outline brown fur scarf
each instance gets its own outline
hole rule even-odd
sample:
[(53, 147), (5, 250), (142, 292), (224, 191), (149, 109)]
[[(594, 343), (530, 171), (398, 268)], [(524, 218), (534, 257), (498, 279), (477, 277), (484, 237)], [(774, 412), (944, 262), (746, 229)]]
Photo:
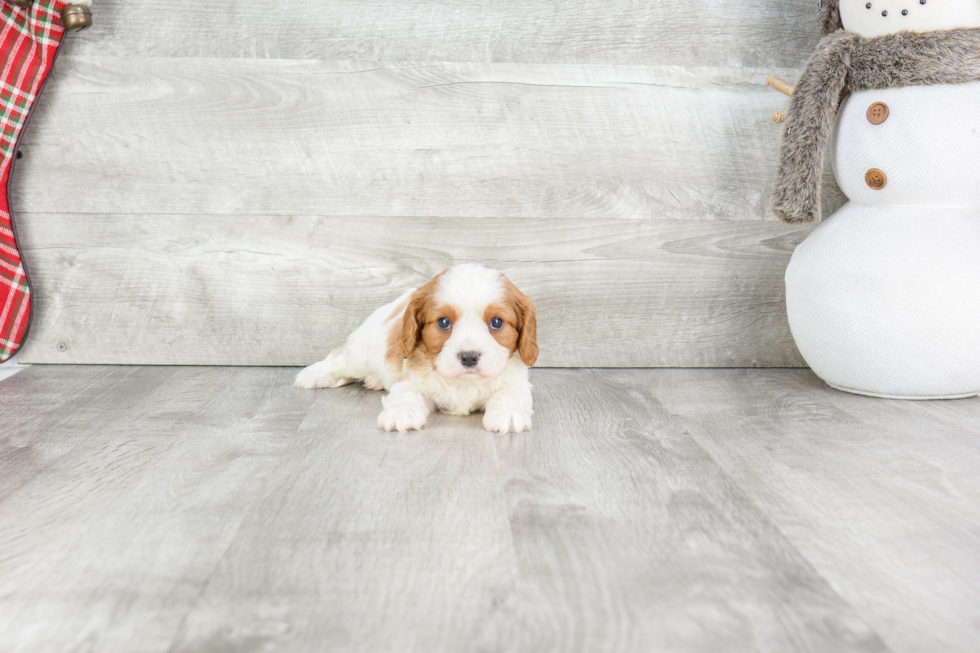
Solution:
[(825, 36), (839, 29), (842, 29), (839, 7), (839, 0), (821, 0), (819, 16), (821, 24), (822, 32)]
[[(820, 193), (824, 156), (842, 96), (850, 92), (921, 85), (954, 84), (980, 81), (980, 28), (918, 33), (902, 32), (868, 39), (838, 28), (822, 40), (806, 65), (791, 101), (781, 148), (779, 166), (772, 199), (772, 207), (777, 216), (790, 223), (807, 223), (820, 221)], [(822, 17), (828, 29), (839, 22), (836, 1), (823, 6)]]

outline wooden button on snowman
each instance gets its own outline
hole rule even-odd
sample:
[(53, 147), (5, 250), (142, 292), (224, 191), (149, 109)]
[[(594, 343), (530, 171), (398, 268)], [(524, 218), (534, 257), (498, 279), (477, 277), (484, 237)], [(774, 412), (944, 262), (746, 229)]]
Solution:
[(797, 247), (786, 272), (787, 309), (791, 330), (803, 357), (819, 377), (840, 390), (881, 397), (921, 399), (980, 395), (980, 0), (824, 0), (820, 15), (825, 36), (808, 62), (791, 98), (772, 203), (777, 216), (794, 224), (820, 221), (820, 187), (825, 153), (829, 152), (836, 181), (850, 201), (823, 222)]

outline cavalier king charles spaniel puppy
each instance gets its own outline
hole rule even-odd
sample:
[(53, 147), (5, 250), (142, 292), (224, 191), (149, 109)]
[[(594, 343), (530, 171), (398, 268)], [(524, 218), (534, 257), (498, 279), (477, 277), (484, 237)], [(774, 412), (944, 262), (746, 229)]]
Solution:
[(408, 291), (393, 302), (378, 309), (349, 336), (345, 345), (334, 350), (327, 358), (300, 371), (294, 385), (306, 389), (342, 386), (358, 380), (370, 389), (387, 390), (377, 424), (382, 430), (403, 432), (422, 429), (430, 412), (438, 410), (457, 416), (484, 410), (483, 425), (489, 431), (501, 433), (518, 432), (531, 429), (532, 400), (528, 369), (538, 358), (534, 304), (499, 271), (477, 264), (464, 264), (447, 269), (420, 288)]

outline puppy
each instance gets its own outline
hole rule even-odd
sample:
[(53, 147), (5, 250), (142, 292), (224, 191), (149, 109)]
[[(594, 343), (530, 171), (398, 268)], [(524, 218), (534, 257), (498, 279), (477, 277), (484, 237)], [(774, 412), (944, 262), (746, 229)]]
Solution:
[(489, 431), (501, 433), (518, 432), (531, 429), (532, 399), (527, 369), (537, 360), (536, 319), (534, 304), (499, 271), (477, 264), (462, 264), (446, 270), (420, 288), (408, 291), (396, 300), (378, 309), (349, 336), (345, 345), (334, 350), (325, 360), (307, 367), (296, 376), (295, 386), (308, 389), (343, 386), (358, 379), (370, 389), (387, 390), (377, 425), (383, 430), (404, 432), (424, 428), (428, 414), (437, 409), (452, 415), (465, 415), (484, 409), (483, 426)]

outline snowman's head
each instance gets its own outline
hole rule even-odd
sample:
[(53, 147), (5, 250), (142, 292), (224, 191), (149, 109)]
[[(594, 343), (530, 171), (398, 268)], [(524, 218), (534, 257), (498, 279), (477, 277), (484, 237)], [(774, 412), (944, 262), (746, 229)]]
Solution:
[(867, 37), (874, 37), (903, 31), (922, 32), (960, 28), (980, 28), (980, 0), (823, 0), (826, 5), (823, 13), (826, 31), (828, 19), (841, 24), (845, 30)]

